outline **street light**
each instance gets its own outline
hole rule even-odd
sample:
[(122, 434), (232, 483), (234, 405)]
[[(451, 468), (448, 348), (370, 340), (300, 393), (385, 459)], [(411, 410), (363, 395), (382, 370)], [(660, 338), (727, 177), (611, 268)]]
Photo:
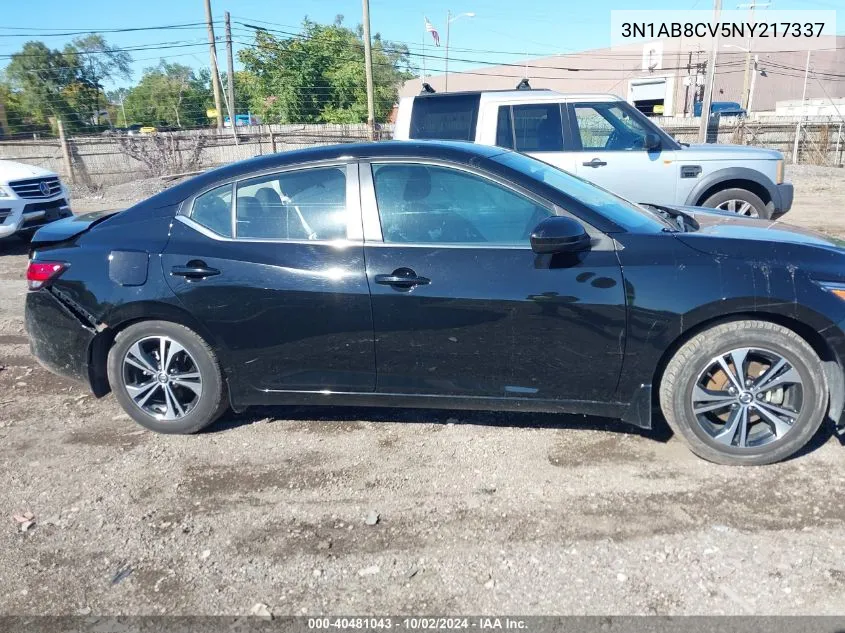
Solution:
[(451, 10), (447, 11), (446, 34), (445, 59), (445, 69), (444, 92), (448, 92), (448, 78), (449, 70), (448, 72), (449, 52), (449, 42), (450, 24), (455, 21), (463, 17), (472, 18), (476, 15), (474, 12), (466, 12), (453, 16), (451, 14)]
[[(753, 98), (756, 81), (756, 78), (759, 72), (758, 68), (759, 58), (758, 54), (754, 54), (753, 59), (753, 73), (751, 76), (750, 85), (747, 96), (746, 112), (750, 115), (751, 111)], [(750, 49), (734, 44), (724, 44), (724, 48), (735, 48), (744, 52), (749, 56), (751, 52)]]

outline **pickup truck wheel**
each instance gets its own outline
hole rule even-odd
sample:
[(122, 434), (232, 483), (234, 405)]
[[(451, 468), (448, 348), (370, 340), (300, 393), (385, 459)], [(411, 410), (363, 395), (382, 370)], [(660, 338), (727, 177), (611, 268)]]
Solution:
[(728, 211), (741, 215), (755, 218), (770, 219), (771, 212), (761, 198), (746, 189), (736, 188), (730, 188), (718, 192), (706, 199), (702, 204), (702, 206)]

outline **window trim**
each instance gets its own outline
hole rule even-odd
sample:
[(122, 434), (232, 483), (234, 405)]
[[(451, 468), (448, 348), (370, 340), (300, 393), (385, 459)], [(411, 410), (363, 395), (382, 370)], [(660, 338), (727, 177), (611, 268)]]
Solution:
[(389, 243), (384, 241), (381, 226), (381, 221), (375, 191), (372, 164), (386, 164), (390, 163), (422, 165), (447, 168), (467, 173), (491, 182), (526, 198), (550, 211), (555, 215), (569, 217), (581, 223), (593, 241), (592, 250), (615, 250), (614, 240), (580, 218), (536, 193), (481, 169), (445, 160), (415, 157), (382, 157), (380, 158), (362, 160), (360, 164), (361, 196), (361, 210), (364, 233), (363, 237), (365, 246), (401, 248), (425, 248), (511, 250), (531, 250), (530, 242), (523, 245), (512, 244), (415, 242)]
[[(361, 198), (359, 192), (360, 183), (358, 162), (346, 160), (327, 161), (292, 165), (263, 170), (218, 182), (199, 191), (184, 201), (181, 206), (176, 218), (206, 236), (219, 241), (250, 243), (307, 244), (322, 244), (339, 246), (363, 243), (363, 231), (361, 221)], [(236, 212), (237, 189), (240, 183), (260, 178), (308, 169), (333, 168), (343, 169), (346, 181), (347, 234), (345, 239), (333, 240), (296, 240), (277, 238), (253, 238), (237, 237), (236, 228), (237, 216)], [(220, 235), (191, 218), (196, 200), (204, 194), (227, 185), (232, 188), (232, 201), (230, 211), (233, 232), (231, 237)]]

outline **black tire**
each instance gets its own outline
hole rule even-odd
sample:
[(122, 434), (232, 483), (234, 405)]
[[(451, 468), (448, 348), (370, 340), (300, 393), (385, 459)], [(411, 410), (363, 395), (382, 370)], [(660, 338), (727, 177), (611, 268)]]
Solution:
[(755, 194), (745, 189), (739, 188), (730, 188), (718, 192), (707, 198), (700, 206), (715, 208), (732, 200), (736, 200), (749, 203), (756, 213), (756, 217), (763, 219), (770, 219), (772, 213), (770, 208), (764, 203), (762, 199)]
[[(148, 429), (161, 433), (174, 434), (188, 434), (195, 433), (211, 424), (225, 412), (228, 406), (227, 392), (219, 365), (212, 349), (203, 339), (190, 329), (182, 325), (167, 321), (155, 321), (151, 320), (134, 324), (119, 332), (108, 354), (107, 369), (111, 388), (124, 411), (137, 422)], [(135, 343), (156, 336), (165, 336), (181, 345), (190, 356), (200, 375), (202, 389), (191, 409), (178, 419), (160, 420), (137, 405), (128, 392), (124, 378), (124, 357)]]
[(20, 231), (16, 233), (15, 232), (15, 236), (25, 243), (29, 244), (32, 240), (34, 236), (35, 232), (33, 231)]
[[(771, 322), (751, 320), (738, 320), (717, 325), (696, 335), (681, 347), (668, 363), (660, 383), (659, 392), (660, 405), (668, 424), (676, 434), (684, 438), (692, 452), (708, 461), (728, 465), (760, 465), (774, 463), (787, 458), (803, 447), (814, 435), (825, 418), (828, 404), (828, 388), (820, 359), (807, 342), (792, 330)], [(802, 383), (802, 405), (798, 416), (784, 435), (764, 445), (747, 447), (731, 446), (718, 442), (700, 425), (693, 411), (692, 394), (698, 379), (714, 358), (738, 348), (756, 348), (770, 350), (783, 358), (797, 371)]]

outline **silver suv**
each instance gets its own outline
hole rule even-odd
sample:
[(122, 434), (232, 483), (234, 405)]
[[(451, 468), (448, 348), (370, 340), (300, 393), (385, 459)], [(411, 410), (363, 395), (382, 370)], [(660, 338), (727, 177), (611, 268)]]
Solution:
[(549, 90), (525, 89), (519, 90), (452, 93), (425, 93), (400, 100), (394, 135), (395, 139), (452, 139), (505, 147), (528, 154), (581, 177), (632, 201), (662, 205), (684, 205), (712, 207), (752, 217), (773, 218), (788, 212), (793, 200), (792, 184), (784, 181), (784, 158), (779, 151), (739, 145), (691, 145), (679, 143), (631, 105), (617, 96), (604, 94), (563, 94)]

